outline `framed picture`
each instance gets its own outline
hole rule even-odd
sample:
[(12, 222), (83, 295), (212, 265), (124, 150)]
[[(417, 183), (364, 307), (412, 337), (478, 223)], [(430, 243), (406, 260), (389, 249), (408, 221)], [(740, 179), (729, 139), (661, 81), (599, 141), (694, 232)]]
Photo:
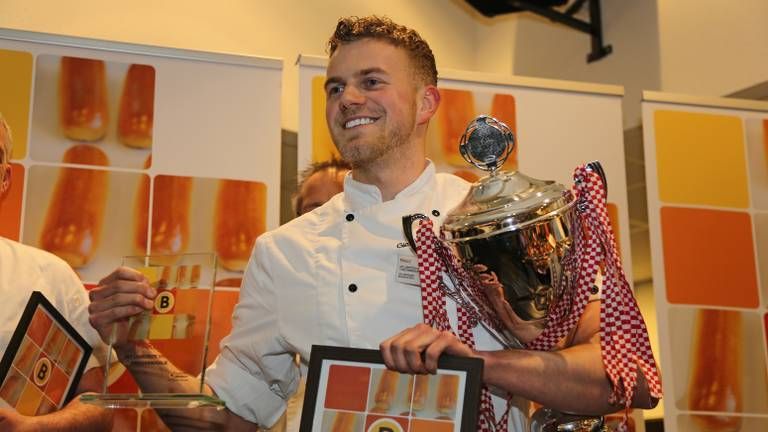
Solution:
[(91, 353), (92, 348), (86, 341), (65, 319), (45, 297), (41, 292), (33, 291), (0, 363), (0, 406), (13, 408), (21, 414), (29, 416), (42, 415), (58, 410), (72, 399)]
[(475, 431), (478, 417), (483, 363), (480, 359), (457, 357), (444, 355), (440, 359), (437, 373), (433, 375), (415, 375), (403, 374), (387, 369), (379, 350), (360, 349), (313, 345), (311, 352), (308, 376), (300, 427), (300, 432), (465, 432)]

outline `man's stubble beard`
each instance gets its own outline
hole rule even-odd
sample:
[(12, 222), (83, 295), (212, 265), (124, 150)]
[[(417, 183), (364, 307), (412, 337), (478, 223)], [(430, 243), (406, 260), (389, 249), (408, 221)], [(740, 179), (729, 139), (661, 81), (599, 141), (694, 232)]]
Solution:
[[(411, 138), (415, 130), (415, 117), (416, 107), (414, 102), (411, 111), (412, 115), (408, 117), (407, 124), (403, 124), (395, 125), (389, 133), (385, 130), (381, 130), (377, 135), (361, 142), (354, 144), (345, 143), (341, 145), (336, 144), (338, 150), (342, 158), (350, 164), (354, 170), (369, 167), (388, 156), (394, 160), (398, 160), (402, 157), (409, 157), (402, 152), (398, 151), (407, 145)], [(334, 137), (334, 143), (338, 143), (338, 140)]]

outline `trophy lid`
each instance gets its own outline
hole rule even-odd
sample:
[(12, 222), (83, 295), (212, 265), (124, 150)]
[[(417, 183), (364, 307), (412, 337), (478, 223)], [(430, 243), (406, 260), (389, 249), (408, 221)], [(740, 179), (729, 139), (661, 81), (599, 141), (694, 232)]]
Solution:
[(502, 232), (518, 230), (530, 225), (556, 217), (570, 209), (575, 201), (571, 192), (562, 185), (553, 181), (535, 179), (517, 171), (513, 172), (497, 171), (512, 151), (514, 144), (513, 134), (505, 124), (491, 117), (481, 115), (471, 123), (461, 140), (460, 150), (466, 160), (479, 168), (491, 173), (475, 182), (462, 202), (448, 214), (441, 228), (446, 241), (458, 241), (489, 237)]

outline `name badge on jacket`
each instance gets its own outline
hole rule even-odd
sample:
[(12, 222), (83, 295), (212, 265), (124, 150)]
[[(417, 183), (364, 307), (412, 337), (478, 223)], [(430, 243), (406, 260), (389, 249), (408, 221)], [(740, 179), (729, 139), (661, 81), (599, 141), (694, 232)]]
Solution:
[(400, 283), (416, 286), (420, 286), (419, 279), (419, 274), (417, 257), (412, 255), (398, 255), (396, 265), (396, 280)]

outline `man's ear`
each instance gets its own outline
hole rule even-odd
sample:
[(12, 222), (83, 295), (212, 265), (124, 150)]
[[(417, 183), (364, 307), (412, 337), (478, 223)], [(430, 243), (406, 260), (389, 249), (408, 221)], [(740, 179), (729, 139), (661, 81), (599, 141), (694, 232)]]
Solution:
[(422, 124), (428, 122), (435, 114), (439, 106), (441, 98), (438, 88), (433, 85), (426, 85), (422, 91), (421, 102), (417, 116), (417, 124)]
[(10, 188), (11, 178), (11, 172), (12, 172), (10, 164), (7, 164), (1, 168), (3, 170), (0, 183), (0, 199), (4, 198)]

